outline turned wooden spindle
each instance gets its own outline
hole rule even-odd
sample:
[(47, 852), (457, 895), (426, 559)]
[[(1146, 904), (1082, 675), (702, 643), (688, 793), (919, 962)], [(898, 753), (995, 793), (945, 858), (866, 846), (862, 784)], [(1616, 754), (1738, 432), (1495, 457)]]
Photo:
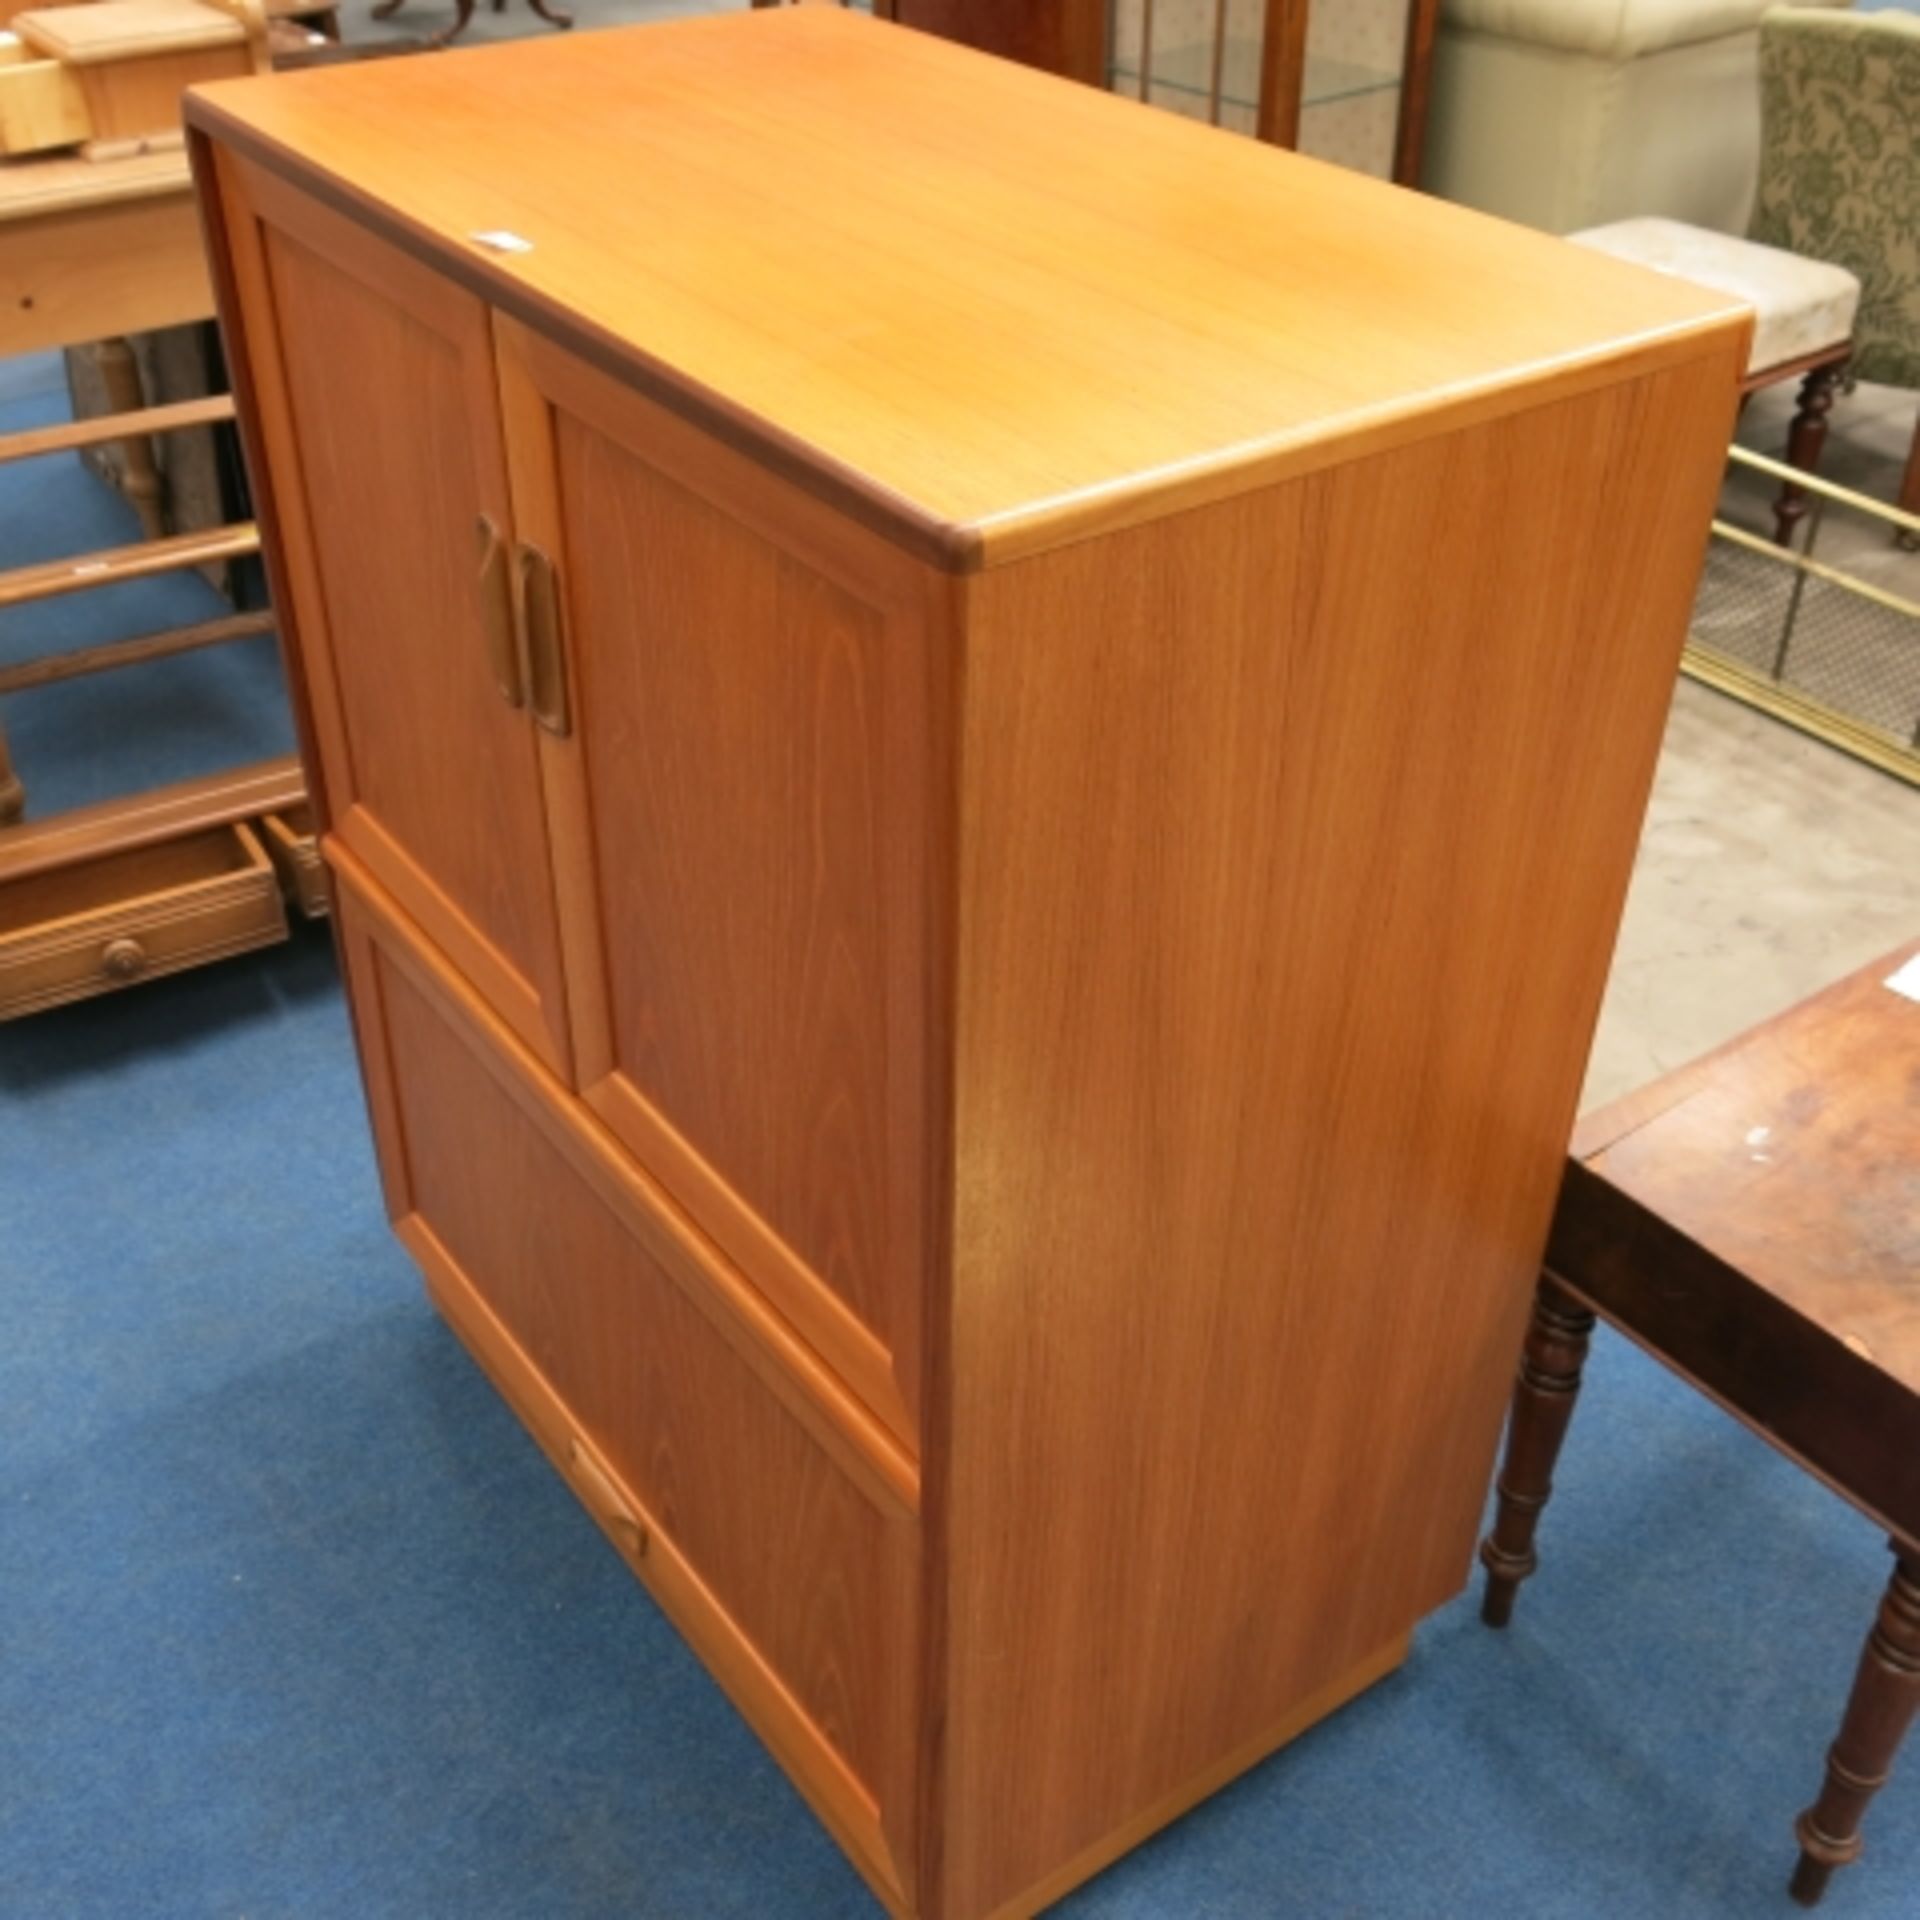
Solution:
[[(145, 539), (162, 538), (166, 531), (164, 492), (151, 438), (144, 432), (134, 431), (120, 441), (122, 460), (121, 490), (136, 511)], [(130, 341), (123, 336), (110, 336), (97, 344), (96, 363), (108, 413), (118, 415), (136, 415), (147, 407), (141, 376)]]
[(1532, 1574), (1537, 1564), (1533, 1544), (1536, 1525), (1551, 1493), (1551, 1477), (1581, 1383), (1581, 1374), (1595, 1317), (1549, 1275), (1542, 1274), (1515, 1388), (1503, 1466), (1497, 1488), (1498, 1508), (1494, 1526), (1480, 1546), (1480, 1558), (1488, 1573), (1481, 1618), (1492, 1627), (1506, 1626), (1520, 1582)]
[[(1847, 367), (1845, 362), (1817, 367), (1807, 374), (1800, 387), (1798, 409), (1789, 427), (1786, 463), (1808, 473), (1816, 472), (1828, 430), (1828, 418)], [(1782, 546), (1790, 546), (1795, 528), (1808, 511), (1806, 491), (1791, 481), (1783, 483), (1775, 505), (1775, 542)]]
[(1807, 1907), (1818, 1903), (1835, 1868), (1854, 1862), (1863, 1848), (1859, 1828), (1869, 1803), (1885, 1782), (1920, 1701), (1920, 1557), (1895, 1540), (1896, 1567), (1867, 1640), (1838, 1735), (1828, 1754), (1825, 1779), (1818, 1800), (1800, 1816), (1795, 1830), (1802, 1851), (1789, 1887), (1794, 1898)]

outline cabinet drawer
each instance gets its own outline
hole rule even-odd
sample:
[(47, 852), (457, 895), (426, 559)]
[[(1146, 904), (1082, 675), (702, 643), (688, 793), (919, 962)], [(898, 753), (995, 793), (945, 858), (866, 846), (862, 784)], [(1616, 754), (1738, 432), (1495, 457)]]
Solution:
[(30, 1013), (281, 940), (288, 930), (275, 873), (256, 833), (245, 823), (235, 823), (27, 876), (0, 885), (0, 1018)]
[(310, 805), (304, 804), (263, 816), (259, 824), (264, 844), (286, 895), (306, 918), (324, 917), (331, 910), (325, 866), (320, 855)]
[(343, 883), (336, 899), (398, 1231), (424, 1267), (431, 1295), (590, 1510), (884, 1896), (898, 1898), (897, 1831), (906, 1814), (906, 1740), (912, 1686), (918, 1527), (911, 1514), (849, 1476), (722, 1334), (648, 1244), (595, 1192), (527, 1108), (546, 1093), (509, 1085), (486, 1042), (439, 991), (417, 955), (396, 941)]

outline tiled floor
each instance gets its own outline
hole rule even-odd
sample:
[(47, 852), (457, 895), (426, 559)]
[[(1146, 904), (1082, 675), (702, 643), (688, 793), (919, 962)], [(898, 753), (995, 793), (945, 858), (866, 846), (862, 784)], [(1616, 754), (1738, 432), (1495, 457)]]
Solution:
[[(1588, 1105), (1610, 1098), (1762, 1019), (1920, 929), (1920, 792), (1708, 690), (1683, 682), (1677, 694), (1586, 1088)], [(1837, 409), (1824, 470), (1877, 499), (1892, 500), (1914, 424), (1914, 396), (1865, 388)], [(1857, 535), (1831, 552), (1848, 569), (1920, 600), (1920, 559), (1882, 538)], [(1741, 426), (1742, 443), (1777, 453), (1792, 406), (1790, 391), (1757, 396)], [(1727, 492), (1731, 516), (1749, 519), (1757, 504), (1748, 485), (1736, 479)]]

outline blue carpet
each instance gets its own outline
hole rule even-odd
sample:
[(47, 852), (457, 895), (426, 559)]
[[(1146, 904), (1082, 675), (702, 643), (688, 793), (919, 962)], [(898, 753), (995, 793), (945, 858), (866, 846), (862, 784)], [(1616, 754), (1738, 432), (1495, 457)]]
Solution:
[[(289, 946), (0, 1029), (0, 1920), (623, 1920), (872, 1914), (872, 1902), (791, 1789), (435, 1317), (383, 1223), (341, 1001), (325, 936), (306, 929)], [(1505, 1637), (1482, 1630), (1464, 1599), (1427, 1624), (1406, 1669), (1065, 1902), (1074, 1920), (1164, 1920), (1164, 1916), (1616, 1916), (1629, 1920), (1785, 1915), (1791, 1817), (1809, 1797), (1887, 1567), (1873, 1530), (1640, 1356), (1603, 1335), (1541, 1540), (1544, 1565)], [(1920, 1848), (1920, 1757), (1875, 1809), (1865, 1863), (1837, 1880), (1828, 1909), (1841, 1920), (1914, 1915)], [(12, 538), (16, 481), (0, 473), (0, 527)], [(155, 719), (144, 751), (174, 752)]]
[[(16, 766), (26, 786), (31, 815), (38, 816), (294, 750), (274, 639), (270, 635), (33, 691), (10, 699), (4, 716)], [(142, 533), (133, 509), (71, 454), (0, 468), (0, 570), (136, 542)], [(190, 571), (64, 596), (0, 614), (0, 665), (214, 617), (232, 609), (200, 575)], [(69, 412), (60, 358), (50, 354), (0, 362), (0, 435), (65, 419)]]

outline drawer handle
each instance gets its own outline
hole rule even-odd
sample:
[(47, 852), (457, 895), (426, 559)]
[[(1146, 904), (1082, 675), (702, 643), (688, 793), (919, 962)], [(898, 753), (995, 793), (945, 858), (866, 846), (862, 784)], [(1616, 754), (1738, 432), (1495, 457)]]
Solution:
[(492, 517), (484, 512), (478, 516), (479, 561), (478, 582), (483, 626), (490, 670), (503, 699), (515, 709), (525, 706), (525, 694), (515, 634), (509, 549)]
[(571, 722), (562, 598), (555, 564), (549, 553), (534, 543), (520, 542), (519, 562), (529, 675), (529, 704), (539, 724), (556, 736), (565, 737), (570, 732)]
[(103, 969), (110, 978), (124, 982), (135, 980), (145, 971), (148, 961), (146, 950), (140, 941), (131, 937), (121, 937), (110, 941), (103, 950), (101, 958)]
[(601, 1522), (611, 1530), (634, 1557), (645, 1557), (649, 1542), (648, 1529), (623, 1498), (606, 1472), (578, 1439), (570, 1441), (570, 1463), (590, 1507)]

